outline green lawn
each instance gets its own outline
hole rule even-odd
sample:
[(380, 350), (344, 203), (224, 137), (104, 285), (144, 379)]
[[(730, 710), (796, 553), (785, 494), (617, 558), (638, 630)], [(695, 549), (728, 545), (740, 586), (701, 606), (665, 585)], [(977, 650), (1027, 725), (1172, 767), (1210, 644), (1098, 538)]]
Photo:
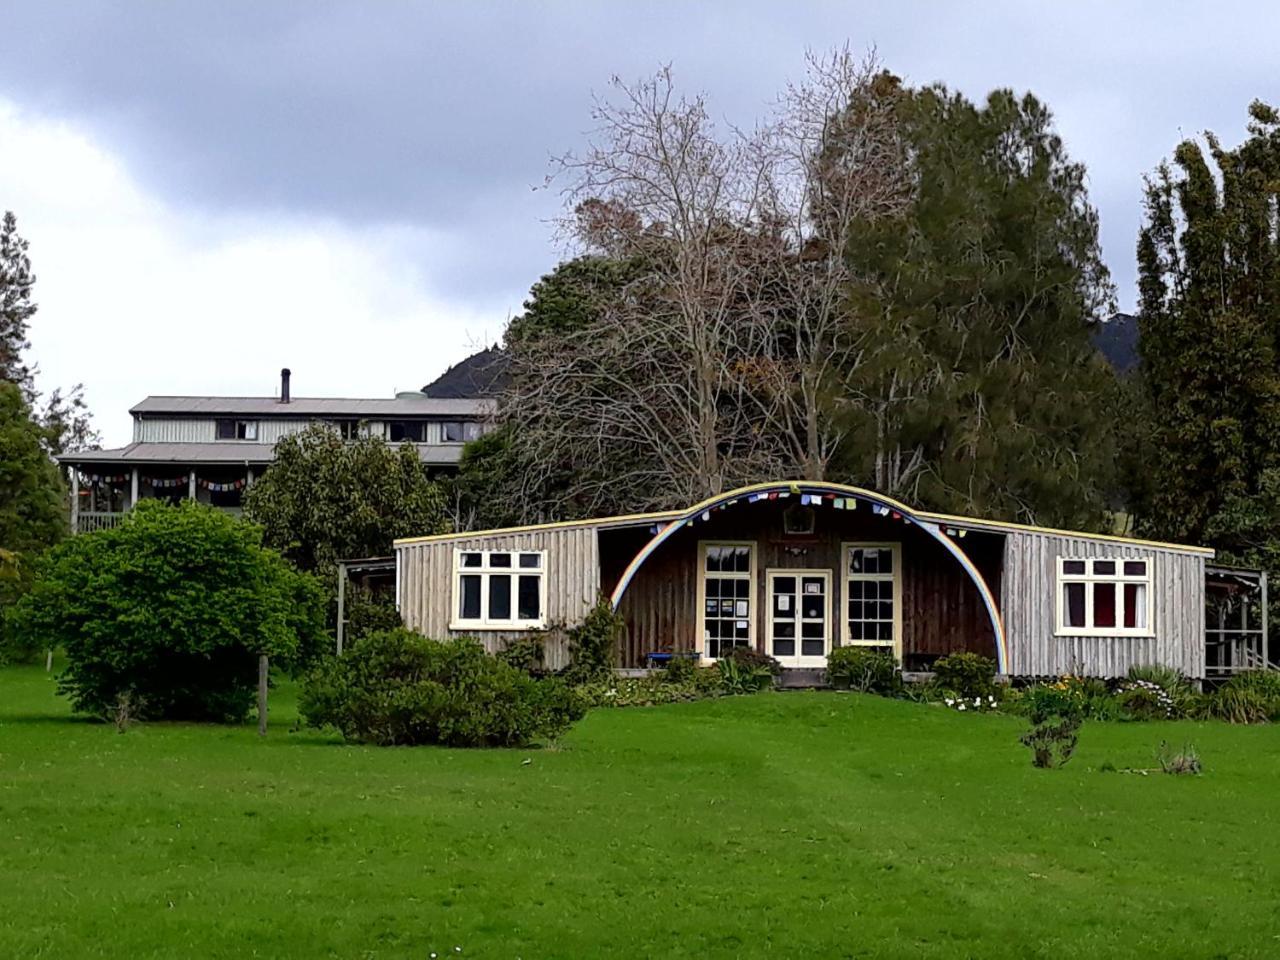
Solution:
[[(71, 719), (42, 670), (0, 670), (0, 958), (428, 957), (433, 953), (480, 957), (1093, 957), (1097, 956), (1272, 957), (1280, 955), (1280, 727), (1236, 728), (1214, 724), (1087, 724), (1076, 759), (1064, 771), (1034, 771), (1017, 739), (1022, 722), (854, 695), (789, 693), (647, 709), (594, 711), (557, 750), (495, 751), (357, 748), (297, 730), (287, 688), (276, 692), (270, 736), (259, 742), (254, 729), (145, 724), (127, 733)], [(1200, 778), (1099, 773), (1100, 764), (1148, 766), (1160, 739), (1194, 741), (1208, 769)]]

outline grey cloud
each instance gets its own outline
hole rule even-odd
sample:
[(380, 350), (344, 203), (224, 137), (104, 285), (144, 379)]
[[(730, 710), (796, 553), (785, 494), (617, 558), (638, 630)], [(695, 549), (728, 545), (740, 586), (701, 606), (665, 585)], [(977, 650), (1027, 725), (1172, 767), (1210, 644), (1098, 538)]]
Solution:
[(530, 190), (546, 174), (548, 154), (579, 144), (589, 123), (590, 92), (604, 87), (611, 73), (635, 77), (671, 60), (689, 88), (708, 90), (716, 110), (742, 123), (759, 114), (786, 78), (800, 72), (804, 47), (876, 44), (887, 65), (917, 83), (942, 79), (976, 97), (995, 86), (1029, 87), (1054, 108), (1073, 155), (1087, 163), (1103, 218), (1105, 251), (1127, 302), (1132, 302), (1132, 258), (1141, 174), (1170, 151), (1179, 134), (1215, 126), (1230, 140), (1239, 135), (1249, 98), (1280, 99), (1273, 71), (1278, 14), (1269, 2), (1199, 8), (1158, 3), (1045, 5), (1007, 2), (981, 5), (826, 3), (373, 4), (297, 3), (15, 5), (7, 11), (6, 34), (20, 39), (0, 60), (0, 92), (27, 106), (88, 124), (154, 189), (181, 205), (317, 213), (357, 224), (399, 222), (441, 229), (458, 239), (446, 261), (422, 266), (442, 292), (467, 297), (526, 287), (556, 259), (542, 221), (555, 209), (555, 195)]

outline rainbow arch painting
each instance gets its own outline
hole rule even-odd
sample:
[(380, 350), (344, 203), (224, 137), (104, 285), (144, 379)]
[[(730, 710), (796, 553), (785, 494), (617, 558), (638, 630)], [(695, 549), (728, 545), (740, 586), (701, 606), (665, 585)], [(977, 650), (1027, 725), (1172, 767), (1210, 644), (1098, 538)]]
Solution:
[(867, 489), (841, 484), (818, 481), (782, 481), (751, 485), (720, 494), (696, 504), (671, 519), (659, 522), (650, 541), (637, 552), (620, 577), (610, 599), (612, 608), (616, 611), (636, 574), (650, 557), (679, 530), (710, 518), (712, 513), (732, 505), (795, 496), (803, 503), (818, 502), (836, 509), (848, 506), (849, 502), (866, 504), (876, 513), (917, 527), (934, 539), (958, 562), (978, 591), (989, 618), (996, 646), (998, 669), (1001, 674), (1008, 673), (1008, 655), (1005, 631), (997, 600), (982, 574), (961, 547), (934, 521), (921, 516), (904, 503)]

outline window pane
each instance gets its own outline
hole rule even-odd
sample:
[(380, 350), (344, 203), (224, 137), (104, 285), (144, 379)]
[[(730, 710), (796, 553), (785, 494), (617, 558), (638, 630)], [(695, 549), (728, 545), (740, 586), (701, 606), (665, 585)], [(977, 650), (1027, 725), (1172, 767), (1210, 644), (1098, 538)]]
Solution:
[(480, 618), (481, 580), (480, 575), (464, 575), (459, 578), (460, 582), (459, 615), (460, 620), (475, 620)]
[(481, 564), (481, 554), (477, 552), (469, 552), (461, 554), (461, 565), (464, 567), (479, 567)]
[(447, 421), (442, 423), (442, 431), (444, 442), (462, 442), (464, 438), (463, 435), (463, 426), (461, 422), (451, 422)]
[(1085, 561), (1081, 560), (1063, 560), (1063, 572), (1066, 574), (1072, 574), (1081, 575), (1085, 573)]
[(1114, 583), (1094, 583), (1093, 588), (1093, 626), (1100, 628), (1112, 627), (1116, 626), (1116, 591)]
[(1125, 561), (1123, 565), (1123, 571), (1126, 576), (1145, 576), (1146, 572), (1146, 561)]
[(1145, 584), (1137, 583), (1129, 583), (1124, 585), (1124, 627), (1135, 629), (1145, 629), (1147, 625), (1147, 588)]
[(859, 573), (864, 572), (865, 551), (855, 548), (849, 551), (849, 573)]
[(512, 558), (510, 553), (491, 553), (489, 556), (489, 566), (499, 568), (510, 568), (512, 565)]
[(236, 424), (234, 420), (222, 419), (216, 420), (216, 439), (234, 439), (236, 435)]
[(507, 576), (490, 576), (488, 595), (489, 602), (488, 615), (488, 620), (511, 620), (511, 578)]
[(541, 555), (536, 553), (521, 553), (519, 561), (520, 567), (528, 569), (530, 568), (535, 569), (541, 567)]
[(537, 620), (541, 617), (539, 589), (540, 577), (532, 575), (523, 575), (519, 577), (517, 607), (519, 620)]
[(1116, 571), (1116, 564), (1114, 560), (1095, 560), (1093, 563), (1093, 571), (1094, 575), (1114, 575)]
[(773, 644), (772, 656), (779, 658), (795, 656), (795, 642), (794, 638), (785, 639), (780, 637), (775, 637)]
[(750, 548), (745, 546), (733, 547), (733, 565), (732, 569), (738, 572), (749, 572), (750, 568)]
[(878, 571), (883, 574), (891, 574), (893, 571), (893, 555), (891, 550), (887, 549), (882, 549), (878, 551)]
[(1085, 627), (1085, 585), (1081, 583), (1065, 583), (1064, 588), (1064, 625), (1072, 627)]
[(718, 572), (722, 570), (721, 559), (725, 548), (714, 546), (709, 546), (706, 548), (705, 569), (709, 572)]

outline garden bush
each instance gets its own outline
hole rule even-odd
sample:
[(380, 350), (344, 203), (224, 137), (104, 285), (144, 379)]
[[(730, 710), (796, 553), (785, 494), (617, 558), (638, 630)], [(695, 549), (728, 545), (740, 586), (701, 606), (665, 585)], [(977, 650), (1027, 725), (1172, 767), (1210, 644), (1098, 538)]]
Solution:
[(537, 677), (545, 675), (545, 639), (540, 633), (508, 641), (504, 648), (496, 655), (499, 659), (529, 675)]
[(959, 652), (942, 657), (935, 662), (933, 668), (935, 680), (940, 687), (952, 691), (964, 700), (999, 694), (995, 680), (997, 664), (994, 660), (971, 652)]
[(582, 684), (607, 680), (612, 674), (616, 666), (618, 640), (624, 625), (622, 618), (613, 609), (607, 598), (601, 597), (579, 626), (567, 630), (571, 664), (564, 672), (565, 679), (574, 684)]
[(1236, 686), (1232, 680), (1204, 698), (1201, 711), (1204, 716), (1236, 724), (1265, 723), (1273, 717), (1274, 703), (1270, 701), (1262, 691), (1248, 683)]
[(748, 668), (758, 668), (766, 672), (773, 677), (780, 676), (783, 670), (781, 663), (776, 659), (756, 649), (747, 647), (736, 647), (729, 653), (729, 658), (741, 667)]
[(1269, 720), (1280, 719), (1280, 671), (1268, 670), (1250, 670), (1233, 676), (1224, 686), (1233, 690), (1248, 691), (1256, 695), (1257, 700), (1264, 705)]
[(835, 649), (828, 655), (826, 672), (829, 681), (834, 687), (865, 693), (873, 693), (888, 696), (898, 696), (903, 690), (901, 675), (892, 654), (877, 649), (855, 646), (842, 646)]
[(1187, 678), (1174, 668), (1161, 665), (1134, 666), (1127, 672), (1127, 682), (1121, 685), (1118, 694), (1129, 719), (1175, 719), (1193, 715), (1197, 712), (1200, 695)]
[(717, 661), (716, 668), (719, 674), (720, 685), (723, 692), (730, 695), (739, 695), (759, 692), (773, 686), (774, 674), (769, 665), (754, 658), (730, 656)]
[(586, 701), (560, 678), (536, 679), (489, 653), (475, 639), (432, 640), (402, 628), (368, 634), (340, 657), (327, 658), (305, 681), (298, 707), (305, 722), (312, 727), (334, 727), (348, 740), (385, 746), (432, 744), (462, 747), (514, 747), (558, 738), (585, 713)]
[(694, 701), (718, 697), (721, 693), (719, 673), (715, 667), (698, 668), (693, 680), (668, 680), (660, 673), (642, 677), (620, 677), (583, 684), (576, 689), (590, 707), (635, 707)]
[(257, 685), (257, 655), (265, 652), (277, 663), (295, 663), (299, 650), (317, 648), (323, 641), (323, 596), (316, 582), (261, 545), (261, 530), (216, 509), (187, 501), (176, 507), (147, 499), (117, 527), (71, 538), (49, 551), (39, 567), (31, 590), (15, 608), (13, 624), (36, 648), (64, 648), (68, 665), (59, 680), (59, 691), (69, 696), (76, 710), (104, 718), (115, 717), (124, 703), (133, 718), (238, 721), (248, 713)]

